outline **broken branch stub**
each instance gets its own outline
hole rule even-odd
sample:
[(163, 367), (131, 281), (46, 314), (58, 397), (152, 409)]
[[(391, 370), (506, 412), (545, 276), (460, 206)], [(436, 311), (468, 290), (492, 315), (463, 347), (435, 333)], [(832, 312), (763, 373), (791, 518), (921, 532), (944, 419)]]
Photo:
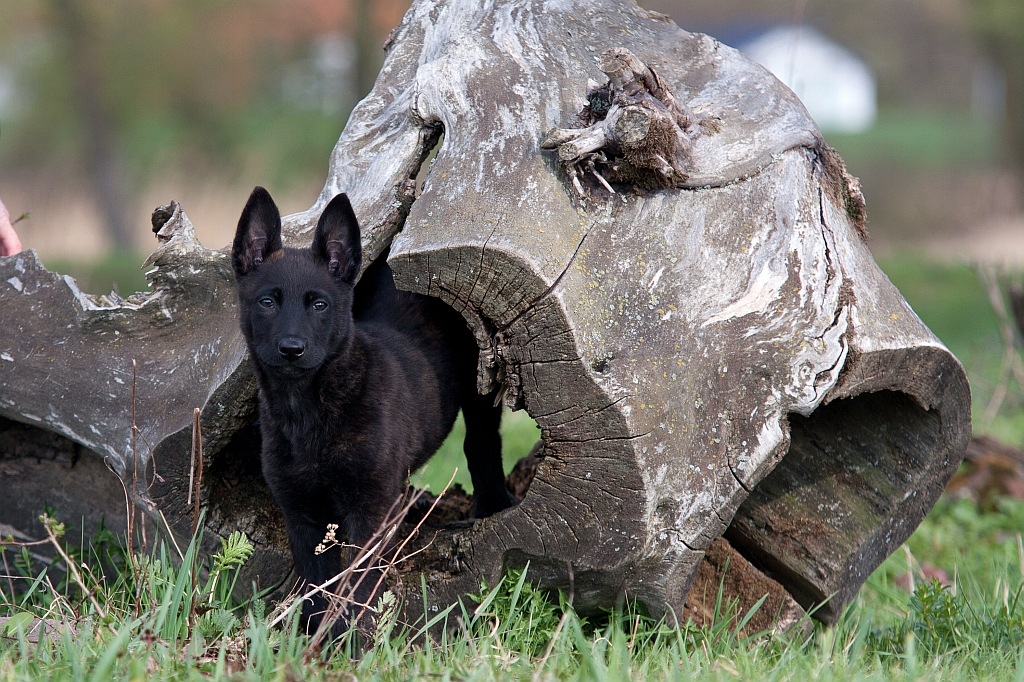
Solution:
[[(503, 388), (507, 404), (527, 410), (541, 426), (544, 444), (522, 504), (489, 519), (440, 527), (394, 588), (407, 590), (407, 609), (423, 608), (419, 571), (425, 573), (427, 609), (441, 608), (512, 566), (530, 565), (530, 576), (549, 588), (573, 589), (581, 612), (614, 605), (623, 593), (641, 600), (652, 613), (681, 612), (704, 554), (723, 533), (751, 568), (748, 586), (774, 580), (773, 596), (788, 617), (831, 596), (816, 616), (831, 622), (875, 567), (914, 530), (957, 467), (969, 437), (969, 392), (962, 366), (925, 327), (874, 263), (856, 230), (857, 194), (797, 98), (763, 68), (709, 37), (687, 32), (626, 0), (568, 0), (555, 6), (531, 0), (484, 4), (463, 0), (416, 0), (396, 31), (374, 90), (357, 106), (331, 156), (328, 180), (314, 207), (283, 219), (286, 244), (307, 245), (319, 214), (334, 195), (346, 190), (363, 225), (364, 263), (388, 249), (398, 287), (441, 298), (463, 314), (481, 347), (479, 389)], [(236, 322), (235, 291), (226, 255), (200, 246), (179, 206), (159, 229), (167, 239), (151, 257), (153, 291), (126, 301), (91, 299), (66, 279), (47, 272), (31, 254), (0, 260), (0, 312), (5, 330), (0, 351), (0, 416), (64, 435), (123, 474), (130, 469), (127, 368), (139, 359), (138, 422), (148, 448), (139, 456), (162, 475), (138, 495), (155, 519), (163, 513), (180, 539), (189, 532), (187, 500), (192, 410), (200, 406), (206, 468), (201, 499), (209, 507), (210, 543), (238, 528), (249, 533), (258, 549), (240, 584), (258, 576), (261, 588), (285, 579), (290, 562), (279, 515), (259, 475), (252, 376)], [(46, 495), (37, 494), (0, 507), (0, 523)], [(0, 496), (9, 495), (30, 472), (0, 475)], [(444, 132), (419, 197), (414, 178)], [(582, 190), (604, 181), (618, 184), (599, 202)], [(54, 481), (76, 481), (78, 463)], [(570, 160), (569, 192), (559, 155)]]
[(605, 50), (600, 57), (600, 67), (609, 81), (602, 86), (593, 81), (588, 82), (587, 103), (577, 116), (573, 127), (553, 129), (540, 144), (542, 149), (557, 149), (558, 156), (567, 169), (577, 190), (582, 193), (579, 175), (582, 166), (613, 194), (607, 181), (646, 186), (682, 186), (688, 181), (691, 167), (693, 139), (703, 134), (713, 134), (720, 130), (718, 120), (707, 116), (698, 116), (683, 102), (676, 98), (670, 89), (650, 66), (642, 62), (627, 48), (618, 47)]

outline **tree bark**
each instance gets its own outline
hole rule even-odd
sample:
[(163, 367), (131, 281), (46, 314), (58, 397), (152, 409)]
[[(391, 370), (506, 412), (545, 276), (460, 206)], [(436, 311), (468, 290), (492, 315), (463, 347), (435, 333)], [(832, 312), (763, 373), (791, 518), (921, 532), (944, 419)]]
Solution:
[[(574, 587), (575, 606), (585, 612), (613, 605), (624, 595), (640, 600), (652, 614), (681, 614), (704, 554), (723, 533), (756, 573), (804, 608), (830, 600), (815, 616), (832, 623), (869, 575), (919, 524), (960, 462), (970, 434), (968, 385), (962, 367), (920, 321), (872, 260), (850, 211), (854, 188), (794, 94), (739, 52), (623, 0), (473, 2), (469, 0), (419, 0), (398, 27), (374, 89), (354, 112), (331, 157), (328, 181), (314, 207), (285, 219), (285, 245), (307, 245), (320, 212), (334, 194), (347, 191), (363, 224), (364, 263), (388, 249), (398, 287), (441, 298), (464, 314), (481, 348), (479, 389), (503, 388), (507, 405), (528, 411), (543, 429), (535, 476), (521, 505), (489, 519), (440, 527), (413, 570), (425, 572), (428, 609), (441, 608), (509, 567), (530, 564), (530, 575), (550, 589)], [(154, 517), (165, 516), (176, 535), (186, 534), (191, 409), (201, 407), (208, 468), (203, 497), (212, 531), (244, 529), (260, 548), (249, 568), (264, 587), (284, 579), (290, 565), (279, 516), (258, 473), (258, 444), (253, 433), (255, 387), (237, 326), (233, 283), (226, 253), (201, 247), (180, 207), (172, 206), (156, 220), (163, 242), (151, 257), (153, 291), (124, 301), (88, 297), (68, 279), (46, 272), (31, 253), (0, 261), (0, 294), (4, 320), (0, 415), (62, 434), (103, 457), (130, 486), (135, 459), (130, 447), (130, 362), (139, 359), (136, 420), (152, 451), (139, 450), (139, 500)], [(610, 48), (635, 54), (697, 118), (715, 118), (717, 131), (692, 137), (683, 178), (660, 188), (620, 182), (610, 192), (595, 178), (576, 188), (557, 151), (542, 150), (541, 140), (570, 124), (587, 103), (588, 80), (605, 81), (596, 58)], [(411, 610), (424, 607), (418, 574), (402, 576)], [(443, 140), (418, 197), (414, 178), (443, 131)]]

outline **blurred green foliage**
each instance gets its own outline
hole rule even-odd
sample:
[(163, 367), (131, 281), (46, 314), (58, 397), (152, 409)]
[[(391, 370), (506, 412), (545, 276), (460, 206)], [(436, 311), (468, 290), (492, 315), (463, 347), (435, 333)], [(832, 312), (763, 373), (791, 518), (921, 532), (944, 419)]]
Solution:
[(988, 342), (999, 338), (998, 322), (978, 277), (974, 270), (966, 264), (931, 260), (911, 253), (885, 255), (877, 259), (878, 264), (924, 322), (960, 359), (972, 357), (987, 347)]
[(1006, 155), (1019, 171), (1024, 171), (1024, 4), (1019, 0), (970, 0), (974, 29), (986, 50), (998, 65), (1004, 76), (1006, 105), (1004, 128)]
[(283, 3), (264, 0), (178, 0), (0, 0), (0, 63), (15, 66), (22, 109), (4, 125), (0, 144), (0, 164), (25, 170), (64, 162), (73, 170), (82, 167), (93, 123), (82, 106), (81, 79), (97, 100), (99, 113), (113, 132), (115, 151), (124, 158), (130, 190), (137, 190), (154, 171), (165, 165), (232, 173), (254, 165), (281, 185), (323, 172), (331, 148), (341, 132), (355, 98), (342, 92), (329, 108), (287, 92), (284, 84), (290, 71), (298, 69), (297, 80), (309, 76), (316, 36), (346, 34), (345, 5), (310, 2)]
[(109, 253), (98, 259), (89, 261), (62, 259), (47, 259), (44, 264), (51, 271), (72, 276), (80, 290), (92, 294), (105, 294), (116, 290), (121, 296), (125, 297), (138, 291), (144, 291), (150, 288), (141, 264), (145, 261), (145, 256), (131, 252), (115, 252)]
[(1005, 36), (1012, 39), (1024, 39), (1024, 5), (1016, 0), (971, 0), (971, 4), (974, 11), (974, 22), (978, 29), (988, 34)]
[(998, 128), (992, 121), (962, 113), (933, 110), (883, 110), (879, 112), (876, 124), (862, 134), (828, 133), (826, 142), (838, 150), (846, 163), (855, 173), (868, 166), (892, 164), (913, 168), (923, 168), (991, 164), (997, 156), (998, 140)]

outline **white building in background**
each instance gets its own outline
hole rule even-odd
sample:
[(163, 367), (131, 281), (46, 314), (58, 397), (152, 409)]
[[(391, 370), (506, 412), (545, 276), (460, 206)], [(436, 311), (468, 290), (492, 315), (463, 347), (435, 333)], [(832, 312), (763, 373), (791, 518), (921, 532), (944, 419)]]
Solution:
[(783, 26), (768, 31), (738, 46), (742, 52), (767, 68), (797, 94), (821, 130), (828, 132), (853, 133), (863, 132), (872, 126), (877, 116), (876, 83), (872, 73), (865, 63), (850, 51), (810, 27)]

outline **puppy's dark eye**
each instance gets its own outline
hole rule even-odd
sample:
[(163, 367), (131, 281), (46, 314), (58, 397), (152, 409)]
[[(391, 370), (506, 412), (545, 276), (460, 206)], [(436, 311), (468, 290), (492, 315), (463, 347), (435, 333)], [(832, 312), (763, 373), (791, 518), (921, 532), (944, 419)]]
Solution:
[(328, 307), (328, 302), (321, 300), (317, 300), (312, 304), (312, 308), (317, 311), (325, 311)]
[(266, 297), (261, 298), (258, 302), (261, 306), (266, 308), (270, 308), (274, 306), (274, 299), (268, 296), (264, 296)]

